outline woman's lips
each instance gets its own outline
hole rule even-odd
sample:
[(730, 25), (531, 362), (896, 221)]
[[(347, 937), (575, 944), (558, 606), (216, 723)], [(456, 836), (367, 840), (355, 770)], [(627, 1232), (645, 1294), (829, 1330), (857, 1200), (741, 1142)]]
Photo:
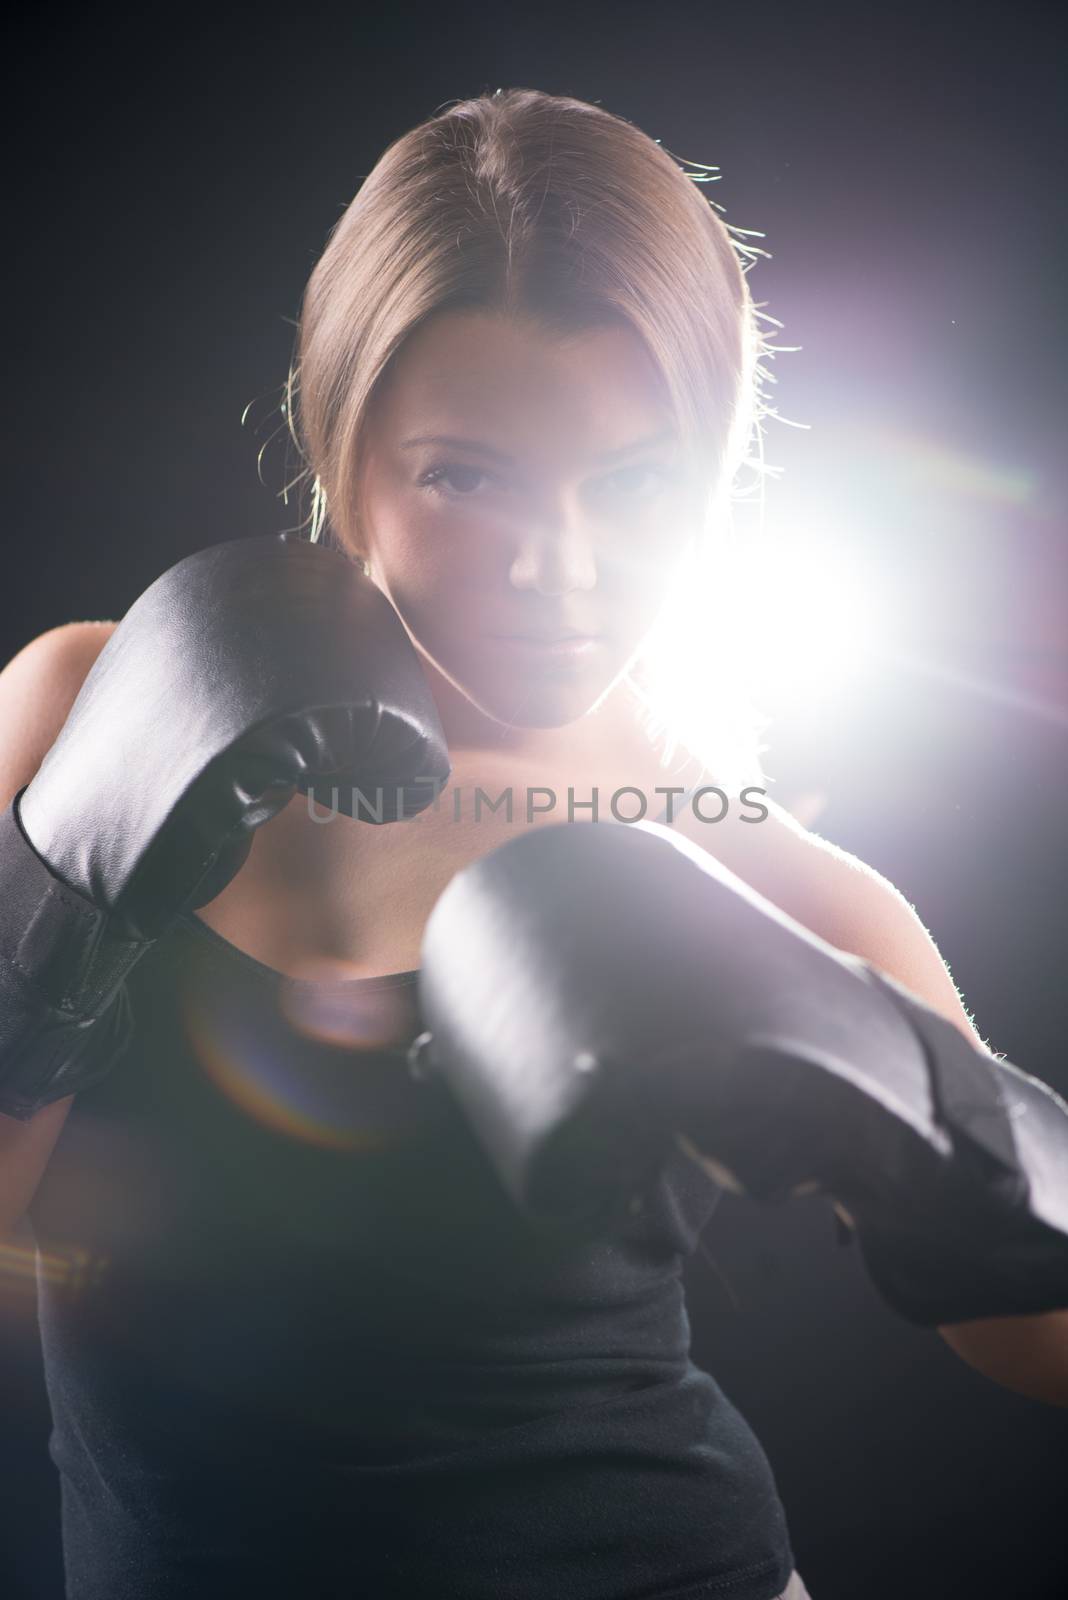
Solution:
[(516, 634), (490, 636), (495, 644), (516, 655), (534, 661), (580, 662), (596, 655), (605, 642), (603, 636), (572, 633), (553, 636), (535, 636)]

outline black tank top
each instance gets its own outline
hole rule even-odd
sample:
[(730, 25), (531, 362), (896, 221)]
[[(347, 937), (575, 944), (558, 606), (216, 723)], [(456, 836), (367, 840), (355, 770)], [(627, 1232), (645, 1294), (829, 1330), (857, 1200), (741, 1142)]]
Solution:
[(506, 1600), (671, 1600), (694, 1596), (771, 1600), (786, 1586), (794, 1561), (773, 1475), (759, 1442), (710, 1376), (693, 1365), (681, 1270), (719, 1196), (709, 1176), (679, 1149), (626, 1221), (595, 1234), (527, 1221), (512, 1205), (444, 1086), (412, 1077), (403, 1048), (339, 1046), (340, 1030), (361, 1014), (372, 1036), (375, 1007), (417, 974), (310, 984), (284, 978), (187, 915), (156, 943), (126, 982), (135, 1022), (132, 1043), (106, 1079), (77, 1097), (30, 1211), (38, 1242), (39, 1317), (53, 1425), (49, 1450), (60, 1474), (68, 1600), (234, 1600), (238, 1596)]

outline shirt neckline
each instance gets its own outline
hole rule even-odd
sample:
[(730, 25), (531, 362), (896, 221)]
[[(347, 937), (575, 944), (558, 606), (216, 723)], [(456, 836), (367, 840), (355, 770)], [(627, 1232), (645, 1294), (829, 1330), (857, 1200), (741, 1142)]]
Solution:
[[(394, 988), (415, 984), (420, 976), (421, 968), (412, 969), (367, 977), (356, 977), (321, 980), (296, 978), (259, 960), (220, 934), (193, 911), (179, 913), (178, 921), (190, 932), (226, 954), (230, 959), (266, 982), (319, 990)], [(687, 803), (699, 785), (694, 785), (684, 791), (680, 807)], [(671, 828), (675, 822), (665, 823), (665, 814), (671, 804), (670, 800), (656, 821)]]
[(352, 977), (332, 979), (309, 979), (294, 977), (259, 960), (220, 934), (193, 911), (180, 913), (178, 920), (184, 928), (211, 944), (239, 965), (273, 985), (282, 984), (301, 988), (326, 990), (364, 988), (392, 988), (413, 984), (418, 980), (421, 968), (365, 977)]

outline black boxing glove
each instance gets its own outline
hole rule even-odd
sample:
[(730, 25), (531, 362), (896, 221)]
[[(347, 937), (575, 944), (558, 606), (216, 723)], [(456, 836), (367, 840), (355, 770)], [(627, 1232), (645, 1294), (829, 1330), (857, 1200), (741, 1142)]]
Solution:
[(654, 823), (546, 825), (510, 841), (451, 879), (428, 920), (422, 951), (420, 1003), (427, 1028), (412, 1056), (416, 1074), (439, 1074), (463, 1108), (511, 1196), (525, 1210), (600, 1224), (619, 1214), (661, 1166), (674, 1141), (727, 1185), (766, 1201), (819, 1191), (831, 1196), (856, 1231), (869, 1273), (884, 1299), (911, 1322), (929, 1325), (1068, 1308), (1068, 1106), (1049, 1086), (969, 1043), (960, 1030), (870, 963), (837, 950), (773, 905), (699, 847)]
[(162, 576), (133, 604), (102, 650), (38, 772), (0, 820), (0, 1111), (21, 1119), (102, 1077), (129, 1036), (123, 978), (180, 911), (207, 904), (232, 879), (248, 855), (253, 831), (302, 790), (350, 817), (380, 823), (412, 817), (431, 803), (451, 772), (444, 736), (419, 658), (395, 610), (373, 583), (345, 555), (304, 542), (271, 535), (225, 543), (186, 557)]

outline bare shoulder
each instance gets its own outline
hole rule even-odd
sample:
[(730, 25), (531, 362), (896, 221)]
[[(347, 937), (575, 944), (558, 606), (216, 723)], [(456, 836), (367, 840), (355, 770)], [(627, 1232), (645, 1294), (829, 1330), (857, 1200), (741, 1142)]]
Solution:
[(722, 821), (703, 821), (692, 809), (679, 818), (678, 828), (686, 837), (714, 855), (759, 893), (819, 935), (835, 943), (833, 936), (861, 912), (865, 903), (886, 895), (905, 900), (881, 874), (847, 851), (805, 827), (772, 797), (763, 792), (744, 809), (734, 804)]
[(704, 825), (690, 816), (680, 825), (688, 838), (707, 849), (761, 895), (834, 947), (867, 960), (900, 982), (959, 1027), (972, 1042), (981, 1042), (945, 960), (916, 908), (887, 877), (862, 859), (804, 826), (770, 796), (760, 801), (768, 816), (750, 823), (732, 813), (722, 824)]
[(59, 733), (91, 667), (118, 624), (113, 621), (76, 621), (54, 627), (31, 639), (0, 671), (0, 803), (5, 804), (30, 780)]
[(47, 675), (55, 682), (61, 677), (71, 676), (80, 682), (118, 624), (111, 620), (73, 621), (55, 626), (34, 637), (17, 652), (3, 669), (3, 679), (17, 673), (25, 678)]

